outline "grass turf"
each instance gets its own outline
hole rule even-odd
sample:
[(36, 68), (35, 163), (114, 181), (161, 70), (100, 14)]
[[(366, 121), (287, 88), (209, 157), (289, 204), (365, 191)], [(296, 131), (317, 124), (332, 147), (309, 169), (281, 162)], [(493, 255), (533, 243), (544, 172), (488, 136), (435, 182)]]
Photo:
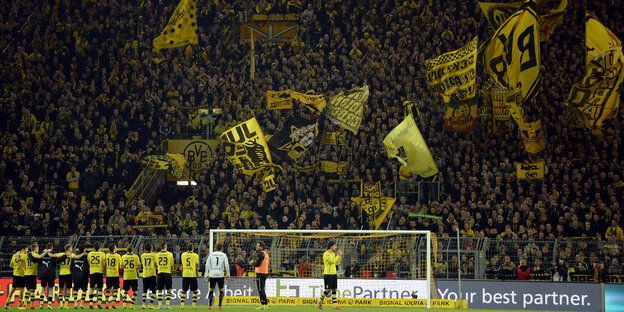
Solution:
[[(393, 312), (420, 311), (425, 312), (458, 312), (462, 311), (479, 312), (501, 312), (509, 310), (458, 309), (433, 309), (405, 307), (363, 307), (340, 307), (345, 311), (370, 311)], [(302, 312), (306, 312), (319, 311), (317, 307), (313, 306), (287, 306), (282, 305), (278, 306), (269, 306), (268, 311), (279, 312), (289, 312), (293, 311)], [(228, 305), (223, 307), (223, 310), (218, 310), (217, 306), (213, 306), (211, 311), (238, 312), (248, 312), (255, 311), (256, 306), (248, 305)], [(50, 309), (46, 308), (37, 307), (38, 310), (53, 312), (84, 311), (106, 311), (106, 309), (91, 309), (87, 306), (83, 309), (76, 309), (72, 306), (68, 309), (61, 309), (57, 306)], [(183, 308), (176, 306), (171, 306), (171, 311), (179, 311), (183, 310), (188, 311), (200, 311), (204, 312), (208, 310), (206, 305), (199, 305), (194, 310), (191, 306), (187, 305)], [(134, 309), (122, 309), (118, 307), (118, 311), (153, 311), (149, 309), (143, 309), (139, 305)], [(18, 310), (18, 308), (13, 306), (8, 309), (0, 309), (6, 311), (34, 311), (32, 310)], [(325, 305), (323, 311), (333, 311), (331, 305)], [(533, 312), (528, 310), (523, 310), (526, 312)]]

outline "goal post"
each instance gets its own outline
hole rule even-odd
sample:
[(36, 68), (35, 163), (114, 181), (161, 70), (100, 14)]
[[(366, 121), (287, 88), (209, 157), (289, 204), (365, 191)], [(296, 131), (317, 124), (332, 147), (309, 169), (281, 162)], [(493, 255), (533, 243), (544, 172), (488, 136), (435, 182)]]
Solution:
[[(344, 253), (341, 261), (337, 268), (339, 280), (338, 289), (338, 297), (342, 299), (370, 298), (375, 299), (415, 299), (426, 300), (426, 307), (430, 309), (432, 296), (437, 297), (432, 275), (432, 251), (435, 257), (436, 243), (432, 242), (432, 233), (427, 230), (394, 230), (390, 231), (376, 230), (256, 230), (234, 229), (211, 229), (209, 236), (209, 252), (212, 253), (217, 243), (222, 244), (223, 251), (229, 256), (232, 276), (254, 277), (252, 262), (256, 257), (255, 249), (257, 241), (263, 241), (270, 257), (270, 281), (266, 283), (267, 296), (280, 297), (319, 298), (322, 290), (323, 265), (322, 258), (328, 241), (333, 240)], [(243, 294), (252, 294), (246, 290), (249, 286), (229, 285), (243, 289)], [(247, 281), (245, 284), (254, 285)]]

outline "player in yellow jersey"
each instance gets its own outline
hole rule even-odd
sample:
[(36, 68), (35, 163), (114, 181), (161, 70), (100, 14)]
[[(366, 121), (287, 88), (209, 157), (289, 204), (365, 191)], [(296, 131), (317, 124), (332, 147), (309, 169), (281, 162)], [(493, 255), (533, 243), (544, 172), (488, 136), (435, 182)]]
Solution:
[(318, 308), (322, 310), (322, 305), (323, 301), (327, 295), (331, 292), (332, 296), (333, 310), (341, 310), (341, 308), (337, 306), (337, 278), (336, 265), (340, 264), (341, 257), (343, 253), (343, 249), (338, 249), (335, 241), (329, 241), (327, 245), (327, 249), (323, 256), (324, 268), (324, 282), (325, 290), (318, 301)]
[(87, 262), (89, 266), (90, 282), (92, 305), (91, 303), (90, 308), (94, 308), (94, 304), (100, 308), (99, 297), (99, 292), (103, 287), (103, 274), (106, 267), (106, 256), (104, 252), (100, 251), (100, 243), (96, 242), (94, 245), (94, 251), (89, 252), (87, 255)]
[[(126, 309), (126, 305), (123, 302), (124, 296), (126, 299), (126, 303), (130, 305), (134, 310), (138, 288), (138, 270), (141, 269), (141, 263), (139, 257), (135, 254), (133, 254), (133, 246), (128, 246), (127, 250), (127, 254), (121, 257), (121, 259), (123, 270), (123, 289), (121, 297), (122, 303), (122, 308)], [(130, 296), (129, 291), (132, 290), (132, 296)]]
[(13, 270), (13, 283), (6, 300), (5, 306), (8, 310), (11, 299), (18, 288), (20, 291), (19, 295), (16, 300), (17, 305), (21, 308), (22, 307), (21, 302), (23, 301), (24, 289), (25, 286), (24, 275), (26, 263), (28, 256), (28, 251), (29, 249), (27, 245), (23, 245), (11, 258), (10, 266)]
[(37, 287), (37, 283), (38, 263), (50, 250), (45, 250), (39, 255), (39, 247), (37, 243), (33, 243), (30, 247), (30, 252), (26, 261), (24, 276), (25, 285), (26, 289), (25, 296), (26, 305), (31, 307), (29, 309), (35, 309), (33, 302), (33, 298), (35, 294)]
[(72, 245), (67, 243), (64, 247), (65, 252), (56, 254), (57, 259), (56, 263), (60, 263), (59, 282), (59, 298), (61, 306), (60, 308), (63, 309), (68, 308), (69, 297), (73, 284), (71, 268), (71, 264), (74, 258), (81, 258), (87, 254), (84, 252), (76, 256), (72, 251)]
[[(166, 296), (166, 302), (165, 309), (171, 309), (169, 305), (170, 305), (172, 285), (172, 275), (171, 275), (174, 264), (173, 256), (171, 252), (167, 251), (167, 244), (163, 242), (160, 247), (162, 248), (156, 255), (157, 260), (158, 278), (157, 284), (158, 296), (158, 300), (159, 308), (162, 308), (163, 301)], [(161, 297), (161, 291), (165, 291), (165, 296)]]
[(181, 298), (181, 307), (184, 307), (185, 302), (188, 289), (189, 291), (190, 289), (193, 293), (192, 305), (193, 309), (196, 309), (197, 298), (198, 292), (197, 275), (197, 271), (199, 263), (199, 258), (197, 254), (198, 253), (194, 253), (194, 247), (192, 243), (187, 244), (187, 252), (182, 253), (181, 258), (182, 264), (182, 268), (183, 284)]
[(145, 252), (141, 256), (141, 262), (143, 269), (142, 273), (143, 281), (143, 292), (142, 296), (143, 304), (143, 308), (147, 307), (146, 306), (146, 301), (148, 297), (150, 297), (150, 301), (149, 305), (150, 309), (153, 305), (154, 298), (156, 297), (157, 288), (156, 275), (156, 264), (157, 262), (156, 255), (153, 251), (153, 246), (150, 242), (146, 242), (144, 246)]
[[(121, 256), (117, 252), (117, 246), (113, 243), (109, 245), (109, 252), (106, 256), (106, 288), (104, 291), (104, 305), (108, 308), (116, 309), (115, 303), (120, 287), (119, 273), (122, 267)], [(111, 291), (108, 299), (106, 303), (107, 291)]]

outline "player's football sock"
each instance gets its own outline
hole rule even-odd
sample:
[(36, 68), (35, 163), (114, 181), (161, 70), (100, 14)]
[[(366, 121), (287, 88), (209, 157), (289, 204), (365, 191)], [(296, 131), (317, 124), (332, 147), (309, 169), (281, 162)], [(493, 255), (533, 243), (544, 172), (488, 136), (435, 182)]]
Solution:
[(172, 291), (170, 290), (166, 292), (166, 305), (168, 306), (170, 305), (171, 297), (171, 293)]
[(220, 290), (219, 295), (219, 307), (223, 306), (222, 305), (223, 299), (225, 295), (225, 292), (222, 290)]
[(45, 297), (46, 298), (44, 294), (44, 292), (41, 292), (39, 296), (40, 306), (43, 306), (45, 301)]
[(337, 304), (337, 297), (336, 290), (333, 290), (332, 293), (332, 303), (335, 307)]
[(210, 306), (214, 305), (213, 304), (214, 293), (213, 289), (210, 289), (209, 294), (209, 299), (208, 297), (209, 305)]
[(51, 306), (53, 302), (53, 296), (49, 294), (47, 299), (49, 300), (47, 300), (48, 306), (52, 307)]
[(136, 299), (137, 293), (135, 292), (133, 292), (131, 299), (131, 304), (133, 307), (136, 303)]
[(186, 298), (186, 294), (187, 293), (183, 292), (180, 297), (181, 299), (181, 307), (184, 307)]
[(161, 306), (163, 302), (162, 299), (162, 293), (163, 292), (159, 291), (157, 293), (157, 300), (158, 306)]
[(193, 307), (195, 307), (197, 302), (198, 292), (196, 291), (193, 292), (192, 303)]

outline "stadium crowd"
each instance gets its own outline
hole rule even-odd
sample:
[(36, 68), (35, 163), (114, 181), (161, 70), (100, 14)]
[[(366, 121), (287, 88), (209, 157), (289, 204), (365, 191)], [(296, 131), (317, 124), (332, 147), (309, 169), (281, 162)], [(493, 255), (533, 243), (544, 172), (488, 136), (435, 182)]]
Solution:
[[(265, 110), (266, 90), (315, 90), (329, 98), (340, 91), (367, 84), (371, 91), (359, 134), (348, 134), (346, 146), (318, 145), (311, 147), (302, 165), (322, 160), (348, 160), (351, 164), (346, 178), (361, 178), (368, 182), (381, 181), (390, 196), (399, 177), (399, 162), (388, 159), (381, 140), (403, 119), (403, 101), (414, 100), (421, 114), (417, 121), (439, 168), (440, 200), (421, 202), (408, 194), (398, 198), (388, 228), (403, 229), (430, 229), (442, 236), (453, 235), (457, 226), (464, 236), (534, 240), (584, 236), (600, 241), (602, 247), (592, 254), (574, 254), (564, 248), (553, 264), (544, 260), (539, 248), (492, 246), (491, 273), (504, 274), (516, 271), (516, 264), (546, 271), (564, 266), (601, 265), (611, 272), (622, 272), (622, 206), (624, 193), (621, 112), (611, 126), (613, 132), (598, 138), (566, 114), (564, 102), (572, 83), (580, 82), (584, 74), (584, 9), (581, 2), (570, 1), (563, 23), (542, 46), (542, 92), (526, 106), (529, 119), (543, 119), (547, 148), (535, 156), (523, 150), (514, 122), (498, 123), (495, 134), (485, 119), (470, 133), (462, 134), (443, 131), (444, 103), (427, 85), (423, 61), (461, 46), (478, 35), (480, 40), (493, 33), (475, 1), (306, 1), (301, 5), (292, 1), (264, 0), (253, 6), (245, 1), (198, 2), (199, 45), (154, 52), (151, 42), (166, 24), (177, 3), (158, 1), (7, 1), (0, 4), (1, 89), (0, 104), (2, 158), (0, 164), (2, 214), (1, 235), (47, 236), (156, 234), (170, 236), (206, 234), (210, 228), (258, 228), (369, 229), (366, 215), (349, 198), (358, 195), (359, 186), (328, 183), (336, 175), (297, 172), (286, 160), (277, 190), (265, 194), (254, 180), (236, 171), (219, 146), (199, 176), (197, 187), (172, 189), (152, 202), (139, 201), (127, 207), (125, 193), (141, 171), (140, 159), (157, 151), (161, 140), (205, 133), (186, 107), (222, 108), (213, 128), (221, 132), (228, 124), (256, 116), (266, 135), (286, 126), (294, 112)], [(252, 13), (301, 13), (299, 37), (287, 45), (256, 43), (256, 80), (249, 80), (250, 46), (237, 40), (224, 40), (233, 22)], [(587, 9), (620, 38), (624, 38), (624, 23), (618, 0), (587, 2)], [(514, 162), (543, 159), (549, 169), (544, 181), (519, 181), (514, 175)], [(140, 214), (162, 215), (166, 228), (135, 229)], [(443, 216), (443, 221), (409, 218), (409, 212)], [(557, 6), (560, 1), (540, 1), (540, 13)], [(408, 182), (413, 189), (422, 178), (410, 175)], [(481, 73), (477, 83), (484, 86), (487, 74)], [(336, 131), (340, 128), (327, 122), (324, 129)]]

